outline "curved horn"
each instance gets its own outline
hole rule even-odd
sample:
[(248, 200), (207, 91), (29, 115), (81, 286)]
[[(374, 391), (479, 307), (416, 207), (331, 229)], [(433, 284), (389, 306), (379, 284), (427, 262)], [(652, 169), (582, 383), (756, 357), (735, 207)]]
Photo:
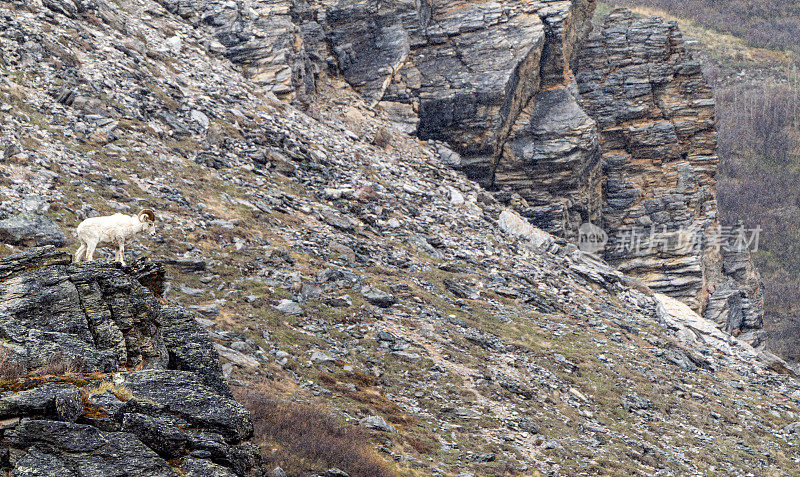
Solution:
[(151, 222), (155, 222), (156, 221), (156, 217), (152, 209), (143, 209), (138, 215), (139, 220), (142, 221), (146, 221), (143, 219), (145, 219)]

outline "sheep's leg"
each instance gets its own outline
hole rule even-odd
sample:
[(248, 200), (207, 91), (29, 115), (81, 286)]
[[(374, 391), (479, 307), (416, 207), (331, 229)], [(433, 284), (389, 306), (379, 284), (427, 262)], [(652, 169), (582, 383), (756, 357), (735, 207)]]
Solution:
[(124, 242), (120, 242), (119, 244), (118, 251), (118, 261), (122, 264), (123, 268), (126, 264), (124, 260)]
[(79, 263), (84, 256), (84, 255), (87, 249), (86, 243), (82, 242), (79, 248), (75, 254), (73, 258), (73, 263)]
[(91, 243), (87, 245), (86, 256), (86, 261), (93, 261), (93, 257), (97, 244), (95, 243)]

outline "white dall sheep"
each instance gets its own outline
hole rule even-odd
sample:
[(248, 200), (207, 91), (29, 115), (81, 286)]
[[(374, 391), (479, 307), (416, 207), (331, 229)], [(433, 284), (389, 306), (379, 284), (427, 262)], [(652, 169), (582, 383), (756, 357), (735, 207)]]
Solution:
[(124, 255), (125, 241), (133, 238), (136, 234), (149, 231), (151, 235), (155, 235), (155, 213), (149, 209), (144, 209), (135, 217), (118, 213), (110, 216), (88, 218), (79, 224), (76, 230), (76, 234), (81, 244), (74, 257), (73, 262), (86, 261), (92, 261), (94, 252), (98, 245), (107, 244), (117, 247), (115, 259), (125, 266)]

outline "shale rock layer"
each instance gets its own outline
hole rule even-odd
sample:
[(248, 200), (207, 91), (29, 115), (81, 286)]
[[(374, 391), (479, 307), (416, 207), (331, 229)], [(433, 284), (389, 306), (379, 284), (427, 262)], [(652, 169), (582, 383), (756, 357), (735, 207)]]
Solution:
[(138, 262), (128, 269), (101, 263), (70, 265), (70, 255), (44, 247), (0, 260), (0, 355), (6, 376), (15, 368), (20, 376), (31, 374), (41, 377), (0, 381), (0, 469), (15, 475), (124, 475), (173, 476), (178, 469), (186, 475), (250, 475), (258, 463), (259, 449), (246, 441), (254, 432), (248, 411), (233, 399), (222, 375), (218, 358), (208, 337), (188, 313), (173, 309), (163, 310), (157, 298), (143, 285), (164, 274), (157, 264)]

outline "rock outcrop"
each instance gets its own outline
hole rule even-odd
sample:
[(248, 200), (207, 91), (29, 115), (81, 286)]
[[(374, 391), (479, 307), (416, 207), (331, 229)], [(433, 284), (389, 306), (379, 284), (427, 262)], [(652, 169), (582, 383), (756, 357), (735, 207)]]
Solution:
[(71, 264), (69, 255), (50, 248), (39, 248), (0, 260), (0, 356), (5, 380), (0, 381), (0, 469), (16, 475), (176, 475), (250, 475), (257, 466), (259, 449), (246, 441), (254, 432), (248, 411), (233, 398), (222, 377), (221, 367), (211, 342), (189, 314), (179, 309), (163, 307), (155, 295), (141, 283), (152, 284), (163, 278), (163, 270), (153, 263), (137, 262), (129, 270), (102, 263)]
[[(715, 177), (718, 164), (714, 124), (714, 105), (710, 89), (704, 80), (698, 63), (685, 51), (677, 25), (657, 18), (636, 21), (630, 12), (617, 11), (610, 16), (602, 28), (590, 37), (580, 55), (578, 79), (583, 107), (597, 121), (603, 158), (604, 186), (603, 228), (610, 234), (604, 256), (625, 272), (642, 278), (654, 289), (679, 298), (697, 310), (701, 308), (705, 274), (702, 259), (706, 244), (692, 241), (682, 244), (677, 243), (678, 231), (703, 233), (716, 222)], [(659, 238), (670, 239), (670, 243), (651, 243)]]
[(745, 249), (737, 250), (729, 234), (723, 234), (718, 223), (715, 180), (718, 164), (713, 96), (699, 65), (686, 49), (677, 24), (657, 18), (636, 19), (630, 11), (617, 10), (590, 36), (579, 55), (576, 68), (582, 106), (597, 123), (603, 168), (603, 197), (602, 226), (610, 238), (603, 257), (627, 274), (638, 277), (653, 289), (679, 299), (732, 333), (757, 344), (763, 313), (763, 299), (758, 277)]
[(317, 19), (312, 30), (321, 32), (336, 60), (337, 70), (354, 88), (388, 112), (400, 128), (419, 137), (446, 142), (456, 154), (450, 163), (488, 188), (499, 191), (504, 202), (514, 202), (519, 212), (547, 231), (575, 239), (581, 222), (597, 220), (601, 211), (599, 161), (595, 123), (579, 107), (570, 65), (591, 25), (595, 2), (588, 0), (553, 2), (448, 2), (418, 3), (404, 2), (344, 4), (312, 4)]
[[(129, 244), (130, 269), (102, 263), (70, 265), (66, 255), (40, 249), (0, 262), (0, 284), (13, 300), (0, 296), (3, 350), (16, 362), (0, 370), (29, 376), (0, 384), (0, 468), (22, 474), (145, 474), (229, 475), (246, 473), (256, 457), (247, 443), (248, 419), (230, 398), (222, 376), (241, 384), (258, 413), (252, 416), (273, 475), (330, 471), (322, 475), (414, 475), (745, 474), (782, 474), (796, 468), (800, 385), (779, 363), (732, 338), (747, 303), (727, 286), (714, 288), (722, 329), (567, 241), (575, 224), (604, 214), (603, 125), (583, 104), (578, 82), (560, 71), (569, 62), (576, 73), (586, 24), (574, 21), (588, 3), (544, 2), (490, 4), (416, 5), (405, 10), (386, 2), (369, 6), (401, 14), (361, 18), (392, 26), (430, 8), (429, 20), (500, 8), (510, 21), (542, 21), (541, 58), (556, 58), (540, 71), (526, 103), (510, 108), (517, 115), (506, 131), (486, 133), (489, 155), (472, 153), (452, 139), (421, 141), (391, 127), (423, 124), (413, 105), (368, 95), (369, 84), (348, 86), (331, 49), (329, 23), (335, 19), (343, 35), (357, 27), (327, 13), (358, 10), (353, 2), (272, 4), (292, 28), (247, 32), (265, 1), (160, 2), (155, 0), (26, 1), (0, 1), (0, 49), (5, 67), (0, 73), (0, 128), (9, 158), (1, 164), (2, 214), (15, 214), (26, 196), (38, 195), (44, 212), (67, 232), (86, 216), (146, 206), (159, 208), (158, 235)], [(256, 61), (273, 46), (258, 39), (282, 31), (294, 41), (287, 56)], [(468, 16), (478, 30), (458, 32), (442, 43), (480, 38), (479, 24), (502, 33), (503, 22)], [(220, 39), (228, 36), (253, 49), (234, 59)], [(424, 64), (419, 48), (438, 55), (436, 44), (409, 44), (409, 58)], [(753, 278), (744, 262), (732, 256), (726, 268), (738, 277)], [(445, 104), (496, 107), (491, 101), (460, 96)], [(288, 64), (285, 84), (257, 74)], [(28, 347), (47, 346), (62, 360), (53, 364)], [(134, 259), (140, 253), (164, 259), (171, 281), (156, 263)], [(315, 96), (299, 72), (317, 69)], [(482, 186), (442, 163), (443, 159), (482, 181)], [(161, 304), (161, 291), (187, 308)], [(268, 91), (295, 98), (297, 107), (278, 100)], [(49, 329), (49, 315), (72, 328)], [(462, 135), (474, 145), (483, 140), (472, 130)], [(480, 119), (495, 128), (497, 118), (489, 113)], [(226, 27), (217, 12), (234, 14)], [(384, 95), (401, 83), (392, 76)], [(468, 84), (460, 84), (458, 94), (472, 94)]]
[[(290, 3), (278, 0), (247, 2), (210, 2), (203, 0), (184, 0), (174, 1), (158, 0), (168, 11), (178, 15), (196, 27), (206, 27), (212, 30), (215, 40), (204, 45), (211, 54), (220, 54), (237, 64), (256, 86), (285, 98), (292, 98), (296, 93), (303, 94), (314, 90), (310, 61), (303, 45), (302, 33), (293, 20)], [(176, 35), (169, 48), (181, 50), (181, 39)], [(166, 50), (164, 54), (176, 53)]]
[(18, 246), (43, 246), (47, 245), (62, 246), (66, 243), (66, 238), (64, 234), (56, 224), (45, 216), (40, 214), (29, 212), (24, 212), (0, 221), (0, 242)]
[(301, 32), (312, 32), (305, 46), (316, 52), (316, 70), (342, 75), (353, 88), (387, 112), (400, 128), (423, 139), (442, 141), (442, 161), (466, 173), (540, 229), (576, 241), (583, 223), (601, 226), (610, 240), (600, 254), (622, 271), (639, 279), (655, 290), (677, 298), (730, 330), (757, 344), (763, 306), (758, 279), (745, 253), (736, 258), (714, 241), (718, 231), (715, 177), (718, 165), (713, 97), (699, 66), (684, 47), (677, 25), (657, 18), (637, 19), (627, 10), (616, 10), (590, 35), (594, 1), (524, 2), (373, 3), (311, 2), (295, 9)]

